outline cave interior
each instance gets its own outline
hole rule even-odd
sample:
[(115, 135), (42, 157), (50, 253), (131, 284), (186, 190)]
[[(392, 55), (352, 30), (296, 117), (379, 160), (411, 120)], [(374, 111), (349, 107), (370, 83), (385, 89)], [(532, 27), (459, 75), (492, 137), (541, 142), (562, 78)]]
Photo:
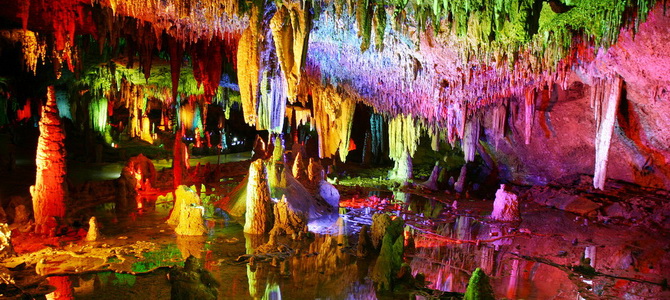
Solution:
[(0, 0), (0, 299), (666, 299), (670, 298), (670, 116), (670, 6), (662, 0)]

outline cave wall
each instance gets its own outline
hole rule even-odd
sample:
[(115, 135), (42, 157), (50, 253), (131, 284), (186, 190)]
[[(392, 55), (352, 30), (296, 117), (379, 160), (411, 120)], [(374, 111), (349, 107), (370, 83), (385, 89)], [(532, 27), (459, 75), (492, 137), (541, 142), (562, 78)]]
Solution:
[(523, 99), (510, 99), (507, 109), (507, 124), (504, 138), (499, 141), (496, 149), (492, 113), (484, 113), (489, 117), (484, 118), (485, 136), (482, 140), (485, 149), (493, 157), (503, 179), (522, 184), (545, 184), (565, 176), (577, 174), (593, 175), (595, 156), (594, 147), (596, 124), (591, 103), (592, 77), (604, 74), (618, 74), (625, 80), (624, 90), (617, 114), (608, 163), (607, 178), (626, 181), (649, 187), (670, 188), (670, 167), (667, 162), (670, 157), (670, 85), (670, 52), (667, 48), (670, 43), (670, 17), (663, 14), (663, 10), (654, 10), (650, 15), (647, 22), (640, 25), (639, 31), (622, 31), (619, 42), (609, 49), (601, 50), (594, 61), (575, 66), (566, 85), (557, 84), (537, 92), (536, 109), (530, 144), (524, 144)]

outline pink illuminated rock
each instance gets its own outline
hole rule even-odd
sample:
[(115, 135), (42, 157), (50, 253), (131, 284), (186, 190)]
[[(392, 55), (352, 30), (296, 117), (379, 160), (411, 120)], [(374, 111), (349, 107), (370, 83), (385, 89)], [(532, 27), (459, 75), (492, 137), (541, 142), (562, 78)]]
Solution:
[(496, 193), (496, 197), (494, 203), (493, 211), (490, 218), (501, 221), (516, 221), (520, 220), (519, 203), (516, 194), (509, 192), (505, 190), (505, 184), (501, 184), (500, 189)]

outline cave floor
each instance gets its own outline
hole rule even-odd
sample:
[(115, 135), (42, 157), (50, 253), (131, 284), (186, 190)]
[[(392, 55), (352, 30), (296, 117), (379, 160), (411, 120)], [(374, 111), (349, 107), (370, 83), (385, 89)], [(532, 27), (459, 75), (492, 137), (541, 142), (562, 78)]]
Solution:
[[(489, 275), (497, 298), (520, 299), (575, 299), (580, 296), (586, 299), (670, 299), (666, 281), (670, 276), (670, 243), (667, 232), (650, 228), (598, 223), (574, 214), (524, 201), (521, 208), (522, 220), (513, 224), (488, 219), (493, 200), (471, 199), (445, 193), (414, 189), (392, 192), (385, 187), (339, 186), (342, 196), (340, 213), (313, 220), (309, 226), (314, 235), (297, 241), (282, 239), (276, 253), (249, 258), (257, 247), (267, 242), (268, 237), (244, 235), (242, 226), (217, 209), (207, 215), (208, 235), (199, 237), (176, 236), (173, 229), (164, 223), (171, 207), (161, 202), (140, 212), (123, 217), (117, 216), (109, 206), (98, 206), (93, 212), (99, 221), (102, 238), (94, 242), (83, 242), (83, 229), (59, 237), (45, 238), (21, 232), (12, 238), (19, 256), (3, 260), (0, 265), (10, 270), (19, 289), (10, 287), (4, 296), (39, 295), (71, 295), (78, 299), (170, 299), (170, 285), (167, 275), (171, 267), (183, 265), (185, 258), (191, 255), (201, 259), (203, 267), (219, 282), (219, 299), (245, 299), (281, 297), (287, 299), (395, 299), (399, 294), (376, 293), (370, 274), (376, 258), (356, 258), (357, 233), (363, 224), (371, 224), (371, 215), (381, 211), (406, 219), (407, 231), (413, 233), (414, 243), (406, 246), (405, 259), (415, 273), (424, 273), (429, 284), (422, 292), (426, 299), (439, 296), (439, 291), (464, 292), (472, 271), (479, 266)], [(339, 229), (336, 222), (339, 217), (344, 218), (346, 239), (338, 238)], [(590, 268), (583, 257), (590, 257), (595, 268)]]

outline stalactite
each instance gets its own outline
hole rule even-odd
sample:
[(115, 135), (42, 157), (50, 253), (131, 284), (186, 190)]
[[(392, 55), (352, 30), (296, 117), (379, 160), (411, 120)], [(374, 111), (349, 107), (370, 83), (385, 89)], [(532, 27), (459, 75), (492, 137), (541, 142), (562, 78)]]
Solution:
[(464, 158), (466, 162), (470, 162), (474, 161), (478, 142), (479, 142), (480, 127), (480, 123), (479, 116), (475, 114), (466, 122), (465, 128), (461, 144), (462, 149), (464, 153)]
[(65, 150), (64, 144), (65, 134), (58, 114), (54, 86), (49, 86), (47, 90), (47, 102), (43, 108), (41, 118), (39, 123), (40, 131), (38, 142), (36, 161), (37, 168), (35, 185), (30, 187), (30, 192), (32, 197), (35, 223), (37, 232), (45, 233), (54, 228), (56, 222), (61, 221), (65, 216), (66, 202), (68, 198), (68, 191), (65, 179), (66, 173)]
[(380, 158), (385, 147), (384, 146), (385, 139), (384, 138), (384, 123), (382, 115), (378, 114), (372, 114), (370, 117), (371, 147), (371, 151), (375, 158)]
[(422, 126), (416, 122), (411, 115), (398, 115), (389, 121), (388, 127), (389, 141), (389, 157), (395, 161), (399, 161), (407, 153), (411, 157), (413, 156), (417, 149), (422, 131)]
[(286, 112), (286, 96), (285, 85), (281, 77), (276, 74), (272, 74), (271, 70), (263, 72), (260, 89), (260, 97), (257, 108), (257, 117), (256, 130), (267, 130), (274, 133), (282, 133)]
[(183, 54), (184, 50), (181, 44), (177, 40), (173, 38), (168, 38), (168, 44), (170, 56), (170, 66), (172, 89), (172, 98), (175, 103), (177, 98), (179, 87), (179, 82), (181, 69), (183, 61)]
[(531, 140), (533, 122), (534, 122), (535, 111), (536, 93), (534, 88), (529, 88), (525, 90), (524, 97), (524, 131), (525, 143), (526, 145), (530, 144), (530, 138)]
[(497, 104), (493, 109), (492, 120), (492, 133), (494, 137), (495, 141), (495, 146), (497, 150), (499, 143), (500, 139), (504, 139), (506, 121), (507, 117), (507, 107), (505, 102), (501, 102), (503, 103)]
[(313, 91), (314, 118), (318, 134), (319, 144), (319, 154), (321, 158), (325, 158), (330, 157), (339, 151), (339, 156), (342, 161), (346, 161), (346, 157), (348, 153), (351, 128), (355, 106), (355, 101), (339, 93), (331, 86), (325, 87), (316, 87)]
[(622, 78), (618, 75), (614, 75), (615, 78), (597, 79), (592, 96), (592, 101), (596, 123), (596, 128), (595, 147), (596, 151), (595, 158), (594, 183), (593, 184), (595, 188), (603, 190), (605, 187), (607, 166), (609, 150), (613, 131), (616, 119), (616, 115), (624, 83)]
[(223, 37), (215, 37), (214, 39), (207, 41), (199, 41), (192, 52), (193, 60), (193, 68), (194, 76), (198, 83), (203, 85), (205, 97), (210, 98), (214, 96), (218, 89), (222, 74), (223, 52)]
[(108, 102), (106, 98), (101, 98), (90, 101), (89, 108), (90, 121), (93, 129), (102, 134), (106, 129), (107, 125), (108, 111)]
[(251, 9), (249, 21), (249, 27), (243, 32), (238, 45), (237, 60), (237, 72), (240, 95), (244, 116), (245, 122), (250, 125), (255, 125), (257, 121), (257, 105), (259, 84), (260, 58), (262, 39), (262, 13), (259, 7), (255, 5)]
[(290, 101), (295, 103), (298, 92), (298, 87), (300, 83), (301, 71), (306, 56), (309, 33), (311, 29), (311, 2), (284, 2), (277, 10), (270, 23), (270, 27), (273, 35), (276, 52), (282, 71), (286, 86), (286, 92)]

